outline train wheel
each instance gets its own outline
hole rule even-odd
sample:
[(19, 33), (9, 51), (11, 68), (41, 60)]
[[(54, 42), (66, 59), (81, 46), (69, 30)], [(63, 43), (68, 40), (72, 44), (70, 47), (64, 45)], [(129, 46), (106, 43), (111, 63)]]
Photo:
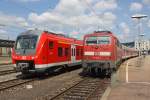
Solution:
[(84, 67), (82, 71), (83, 73), (87, 73), (88, 72), (88, 68)]
[(87, 76), (89, 72), (88, 68), (86, 67), (84, 67), (81, 73), (82, 76)]
[(112, 68), (107, 69), (107, 73), (106, 71), (107, 74), (105, 74), (109, 77), (111, 77), (112, 73), (114, 72)]
[(115, 68), (112, 68), (113, 72), (116, 72), (117, 71), (117, 67), (113, 67)]
[(90, 73), (91, 76), (96, 76), (96, 73), (95, 68), (91, 68)]

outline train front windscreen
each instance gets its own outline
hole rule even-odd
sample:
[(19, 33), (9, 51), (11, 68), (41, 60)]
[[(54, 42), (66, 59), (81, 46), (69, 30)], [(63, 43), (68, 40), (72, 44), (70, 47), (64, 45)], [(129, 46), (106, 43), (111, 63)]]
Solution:
[(85, 41), (86, 43), (86, 45), (96, 45), (99, 44), (97, 45), (104, 44), (110, 44), (111, 40), (110, 42), (110, 37), (108, 36), (94, 36), (90, 37), (87, 37)]
[(23, 55), (34, 55), (36, 50), (36, 45), (38, 40), (38, 36), (36, 35), (21, 35), (23, 36), (18, 36), (18, 39), (17, 37), (15, 48), (16, 54)]

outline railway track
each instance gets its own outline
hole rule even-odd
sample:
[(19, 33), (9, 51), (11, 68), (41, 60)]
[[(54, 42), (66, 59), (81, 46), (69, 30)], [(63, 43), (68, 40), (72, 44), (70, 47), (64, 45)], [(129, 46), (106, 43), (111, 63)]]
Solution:
[(24, 80), (22, 79), (11, 79), (13, 80), (3, 81), (5, 82), (0, 82), (0, 91), (2, 91), (16, 86), (27, 83), (35, 80), (33, 79)]
[(13, 73), (17, 73), (16, 72), (15, 70), (3, 70), (5, 71), (0, 71), (0, 76)]
[[(40, 78), (41, 77), (36, 76), (38, 77), (35, 76), (30, 79), (22, 79), (23, 78), (25, 77), (21, 77), (21, 79), (20, 78), (10, 80), (6, 81), (0, 82), (0, 91), (2, 91), (6, 89), (12, 88), (13, 87), (18, 86), (22, 84), (23, 84), (34, 81), (38, 78), (36, 77)], [(50, 76), (49, 77), (43, 75), (41, 78), (43, 77), (44, 78), (45, 77), (46, 78), (47, 77), (47, 79), (54, 77), (61, 74), (65, 73), (66, 72), (62, 72), (57, 74), (55, 72), (54, 75)], [(67, 73), (73, 71), (71, 68), (68, 72), (67, 70)], [(1, 74), (0, 73), (0, 75), (1, 75)], [(28, 76), (27, 75), (27, 77), (28, 77)]]
[(45, 96), (47, 97), (43, 99), (45, 100), (99, 100), (104, 92), (106, 88), (107, 88), (110, 83), (110, 79), (104, 79), (94, 78), (96, 79), (90, 78), (86, 78), (82, 80), (76, 84), (69, 88), (56, 95), (52, 97), (53, 96)]

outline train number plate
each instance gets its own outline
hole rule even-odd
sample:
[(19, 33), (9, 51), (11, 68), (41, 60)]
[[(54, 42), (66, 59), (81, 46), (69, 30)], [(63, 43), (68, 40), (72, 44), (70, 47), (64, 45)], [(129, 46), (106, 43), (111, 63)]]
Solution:
[(29, 63), (18, 63), (18, 66), (24, 68), (29, 66)]

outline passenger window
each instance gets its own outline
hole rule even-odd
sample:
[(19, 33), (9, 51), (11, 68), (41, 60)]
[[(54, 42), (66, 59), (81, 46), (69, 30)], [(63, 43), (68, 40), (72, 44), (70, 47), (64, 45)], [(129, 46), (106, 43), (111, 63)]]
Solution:
[(49, 44), (49, 48), (52, 49), (53, 49), (54, 45), (53, 41), (50, 41)]
[(61, 57), (63, 56), (63, 51), (62, 47), (58, 47), (58, 56)]
[(65, 48), (65, 56), (68, 56), (69, 52), (69, 49), (67, 48)]

